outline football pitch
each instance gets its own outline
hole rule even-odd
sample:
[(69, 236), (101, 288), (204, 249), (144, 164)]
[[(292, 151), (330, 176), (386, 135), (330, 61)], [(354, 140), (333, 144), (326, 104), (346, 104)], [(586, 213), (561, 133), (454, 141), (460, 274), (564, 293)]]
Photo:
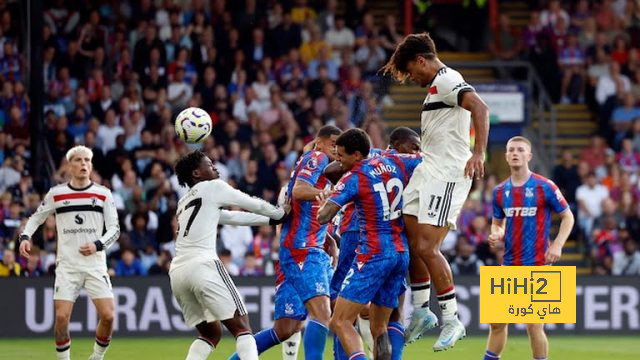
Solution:
[[(636, 360), (640, 358), (640, 342), (637, 337), (601, 336), (550, 336), (550, 359), (575, 360), (587, 359)], [(175, 359), (184, 359), (192, 338), (120, 338), (116, 336), (105, 358), (109, 360), (129, 359), (142, 360)], [(481, 360), (484, 352), (486, 339), (482, 337), (468, 337), (459, 342), (454, 349), (436, 354), (430, 349), (436, 337), (430, 336), (406, 347), (403, 359)], [(0, 339), (0, 359), (55, 359), (55, 354), (52, 339)], [(527, 337), (520, 336), (510, 338), (502, 358), (508, 360), (531, 359)], [(93, 338), (72, 338), (72, 359), (86, 359), (90, 354), (93, 344)], [(235, 342), (229, 338), (224, 338), (209, 359), (226, 359), (235, 349)], [(281, 350), (279, 346), (261, 355), (260, 359), (281, 360)], [(328, 341), (325, 359), (331, 359), (331, 341)], [(303, 359), (302, 348), (298, 358)]]

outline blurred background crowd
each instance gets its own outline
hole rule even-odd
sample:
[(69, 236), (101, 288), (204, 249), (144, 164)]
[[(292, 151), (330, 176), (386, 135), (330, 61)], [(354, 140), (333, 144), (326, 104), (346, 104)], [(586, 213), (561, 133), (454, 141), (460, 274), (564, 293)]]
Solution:
[[(56, 170), (52, 183), (68, 180), (65, 152), (75, 144), (83, 144), (94, 150), (94, 181), (113, 190), (121, 222), (121, 239), (108, 250), (109, 271), (115, 276), (166, 274), (175, 249), (175, 203), (186, 190), (179, 186), (171, 168), (176, 158), (190, 150), (174, 136), (173, 117), (186, 106), (200, 106), (211, 114), (214, 124), (213, 134), (202, 148), (214, 162), (222, 178), (244, 192), (274, 202), (304, 146), (325, 123), (342, 128), (361, 127), (368, 132), (375, 147), (386, 148), (387, 131), (380, 108), (393, 105), (386, 92), (391, 81), (376, 74), (403, 36), (393, 15), (374, 19), (365, 0), (347, 0), (339, 16), (337, 0), (317, 1), (198, 0), (188, 1), (83, 1), (82, 7), (63, 0), (47, 1), (44, 23), (45, 138)], [(598, 116), (602, 130), (583, 153), (567, 152), (552, 176), (579, 215), (575, 235), (591, 258), (592, 268), (598, 274), (640, 273), (640, 253), (636, 250), (640, 232), (638, 172), (640, 164), (640, 49), (640, 7), (635, 1), (583, 1), (535, 3), (530, 24), (522, 28), (513, 27), (505, 15), (491, 32), (488, 48), (499, 60), (528, 59), (535, 65), (553, 97), (562, 102), (587, 102)], [(35, 190), (30, 167), (29, 97), (25, 90), (25, 60), (15, 3), (0, 0), (0, 254), (0, 276), (50, 276), (55, 265), (56, 226), (51, 216), (33, 238), (39, 254), (27, 260), (16, 256), (16, 239), (28, 216), (36, 210), (43, 194)], [(499, 180), (493, 174), (475, 184), (460, 219), (459, 231), (450, 233), (443, 247), (456, 274), (478, 274), (479, 266), (497, 264), (501, 255), (487, 246), (491, 212), (491, 192)], [(272, 275), (279, 245), (273, 226), (255, 228), (225, 225), (220, 228), (217, 250), (232, 276)]]

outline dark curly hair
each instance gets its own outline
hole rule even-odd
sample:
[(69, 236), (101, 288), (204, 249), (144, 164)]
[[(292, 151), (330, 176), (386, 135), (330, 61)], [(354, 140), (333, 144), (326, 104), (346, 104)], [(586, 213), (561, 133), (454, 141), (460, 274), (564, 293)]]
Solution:
[(371, 145), (369, 138), (366, 132), (358, 128), (353, 128), (355, 129), (350, 129), (340, 135), (336, 140), (336, 145), (344, 147), (346, 153), (350, 155), (354, 154), (357, 150), (361, 155), (366, 158), (369, 153)]
[(431, 61), (437, 57), (436, 47), (432, 39), (429, 34), (425, 32), (426, 33), (415, 34), (411, 34), (405, 37), (401, 43), (399, 44), (388, 62), (380, 71), (384, 74), (390, 73), (397, 81), (403, 82), (407, 79), (409, 75), (407, 70), (408, 62), (416, 60), (419, 56)]
[(193, 171), (197, 169), (200, 166), (202, 159), (207, 156), (200, 150), (196, 150), (180, 158), (176, 163), (174, 169), (177, 175), (178, 181), (181, 186), (185, 186), (185, 185), (190, 187), (194, 185), (194, 180), (192, 176)]

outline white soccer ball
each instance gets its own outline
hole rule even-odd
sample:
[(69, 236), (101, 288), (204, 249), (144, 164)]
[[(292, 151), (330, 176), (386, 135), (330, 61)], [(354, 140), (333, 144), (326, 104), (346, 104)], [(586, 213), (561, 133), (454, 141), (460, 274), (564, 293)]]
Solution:
[(212, 130), (212, 122), (211, 118), (207, 112), (200, 108), (194, 107), (190, 107), (180, 112), (176, 118), (175, 123), (175, 131), (178, 136), (187, 143), (201, 143), (209, 136)]

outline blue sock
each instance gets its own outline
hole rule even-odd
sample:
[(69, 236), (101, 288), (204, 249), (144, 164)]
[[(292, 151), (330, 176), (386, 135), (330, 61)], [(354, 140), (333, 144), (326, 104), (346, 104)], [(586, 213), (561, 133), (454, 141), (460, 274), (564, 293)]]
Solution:
[(486, 350), (486, 352), (484, 356), (483, 360), (499, 360), (500, 358), (500, 356), (488, 350)]
[(392, 347), (392, 351), (391, 360), (401, 360), (403, 352), (404, 346), (404, 327), (400, 323), (396, 322), (390, 322), (388, 325), (388, 334)]
[(349, 360), (367, 360), (367, 358), (364, 352), (363, 351), (359, 351), (354, 353), (349, 356)]
[(328, 327), (312, 319), (309, 320), (303, 337), (303, 341), (305, 356), (305, 360), (322, 360), (326, 343), (328, 331)]
[(334, 333), (334, 360), (348, 360), (349, 358), (344, 349), (337, 334)]
[[(256, 343), (258, 354), (260, 354), (274, 346), (279, 344), (282, 342), (278, 338), (276, 333), (273, 328), (269, 328), (261, 331), (255, 334), (254, 336)], [(227, 360), (240, 360), (236, 352)]]

